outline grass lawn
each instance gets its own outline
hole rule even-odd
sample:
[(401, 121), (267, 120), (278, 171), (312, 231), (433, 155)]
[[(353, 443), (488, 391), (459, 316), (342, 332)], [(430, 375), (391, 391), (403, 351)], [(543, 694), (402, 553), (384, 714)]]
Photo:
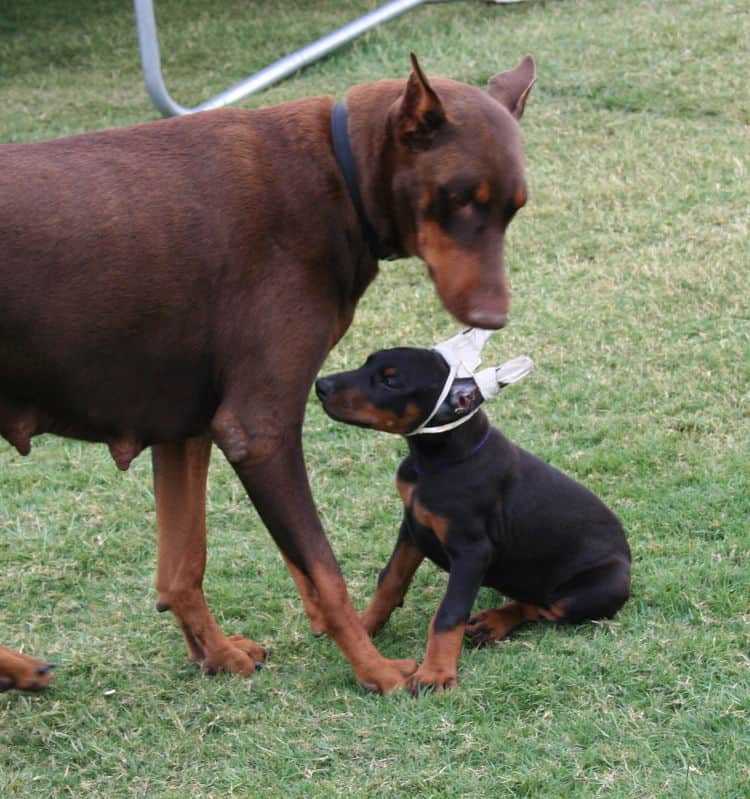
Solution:
[[(363, 693), (333, 642), (311, 639), (291, 578), (228, 465), (216, 451), (210, 476), (208, 598), (224, 630), (249, 634), (272, 650), (268, 667), (252, 679), (202, 676), (187, 663), (181, 637), (171, 617), (154, 613), (155, 523), (149, 457), (143, 454), (124, 475), (117, 472), (105, 448), (41, 437), (26, 460), (0, 443), (0, 642), (60, 662), (53, 689), (42, 695), (0, 694), (0, 796), (7, 797), (487, 797), (627, 797), (739, 799), (750, 797), (750, 101), (747, 82), (750, 12), (739, 0), (531, 0), (507, 7), (470, 1), (432, 4), (388, 24), (245, 104), (255, 106), (311, 94), (342, 94), (351, 83), (407, 75), (409, 50), (417, 51), (426, 71), (480, 84), (531, 51), (540, 71), (523, 122), (531, 200), (510, 229), (507, 253), (514, 293), (511, 325), (492, 340), (486, 362), (528, 352), (538, 369), (487, 409), (496, 424), (522, 445), (588, 484), (622, 517), (634, 554), (633, 598), (613, 621), (571, 628), (531, 625), (501, 644), (461, 655), (459, 691), (416, 700), (405, 694), (377, 698)], [(142, 84), (130, 3), (111, 0), (42, 0), (4, 4), (0, 16), (0, 142), (29, 141), (156, 118)], [(374, 2), (223, 2), (157, 0), (166, 83), (177, 101), (192, 105), (373, 6)], [(316, 498), (357, 607), (365, 604), (394, 541), (400, 513), (392, 477), (405, 445), (396, 438), (331, 423), (311, 399), (304, 443)], [(459, 329), (439, 304), (419, 261), (386, 263), (326, 370), (357, 366), (374, 347), (430, 343)], [(404, 605), (377, 640), (387, 656), (421, 657), (430, 617), (445, 587), (445, 575), (424, 564)], [(492, 607), (499, 598), (483, 589), (478, 606)]]

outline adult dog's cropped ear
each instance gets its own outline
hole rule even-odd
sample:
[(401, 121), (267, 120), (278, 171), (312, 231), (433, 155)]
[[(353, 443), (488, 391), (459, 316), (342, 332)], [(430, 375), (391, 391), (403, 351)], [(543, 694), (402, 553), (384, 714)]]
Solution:
[(415, 54), (411, 52), (412, 71), (401, 99), (396, 121), (397, 133), (402, 142), (417, 149), (425, 149), (430, 146), (439, 128), (445, 123), (446, 117), (442, 102), (430, 85), (419, 64)]
[(516, 119), (520, 119), (523, 113), (528, 95), (536, 79), (536, 70), (533, 56), (526, 55), (515, 69), (497, 74), (490, 79), (487, 89), (490, 95), (508, 109)]

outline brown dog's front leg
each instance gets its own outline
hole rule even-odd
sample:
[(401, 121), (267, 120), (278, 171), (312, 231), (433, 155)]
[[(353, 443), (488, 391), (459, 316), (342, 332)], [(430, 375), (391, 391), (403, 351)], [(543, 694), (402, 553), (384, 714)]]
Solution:
[(389, 660), (382, 656), (372, 643), (350, 602), (345, 584), (318, 517), (312, 497), (303, 460), (300, 429), (290, 425), (280, 429), (277, 422), (254, 415), (246, 425), (225, 407), (217, 413), (212, 428), (216, 440), (235, 469), (256, 508), (287, 562), (292, 564), (296, 585), (302, 588), (306, 605), (310, 605), (318, 616), (317, 621), (336, 642), (352, 665), (357, 679), (368, 690), (387, 693), (401, 686), (418, 665), (412, 660)]
[(320, 608), (320, 598), (316, 588), (309, 578), (282, 552), (282, 556), (293, 579), (302, 600), (305, 611), (308, 617), (311, 632), (316, 638), (325, 635), (327, 631), (325, 621)]
[(209, 673), (225, 671), (249, 675), (265, 660), (265, 649), (241, 636), (225, 636), (212, 616), (205, 599), (202, 586), (206, 560), (206, 534), (205, 511), (206, 485), (212, 440), (201, 437), (176, 443), (153, 446), (153, 464), (158, 528), (157, 609), (163, 611), (171, 609), (182, 629), (191, 659)]

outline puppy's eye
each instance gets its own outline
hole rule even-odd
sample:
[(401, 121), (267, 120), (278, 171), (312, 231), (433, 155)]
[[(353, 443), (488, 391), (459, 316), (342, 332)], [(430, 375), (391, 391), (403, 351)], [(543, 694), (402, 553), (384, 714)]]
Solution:
[(396, 369), (388, 368), (381, 373), (380, 378), (381, 383), (386, 387), (390, 389), (399, 389), (403, 387), (403, 384), (398, 374)]

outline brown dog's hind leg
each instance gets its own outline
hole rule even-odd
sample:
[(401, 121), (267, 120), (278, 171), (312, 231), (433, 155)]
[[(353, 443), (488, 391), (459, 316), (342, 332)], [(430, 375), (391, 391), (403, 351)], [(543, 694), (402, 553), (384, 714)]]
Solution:
[(526, 603), (513, 601), (500, 608), (491, 609), (481, 612), (470, 619), (466, 627), (465, 633), (468, 639), (475, 645), (482, 646), (505, 638), (517, 627), (525, 623), (544, 619), (550, 621), (558, 621), (563, 619), (564, 613), (562, 606), (554, 604), (546, 608)]
[(52, 678), (52, 670), (55, 664), (43, 662), (34, 658), (0, 646), (0, 691), (5, 691), (11, 689), (17, 689), (31, 691), (38, 691), (47, 688)]
[(224, 671), (249, 675), (265, 661), (266, 653), (262, 647), (239, 635), (226, 637), (212, 616), (205, 599), (202, 586), (206, 560), (206, 534), (205, 511), (206, 485), (211, 445), (208, 437), (189, 439), (183, 442), (153, 446), (153, 460), (158, 529), (157, 610), (172, 610), (182, 629), (191, 659), (209, 673)]

